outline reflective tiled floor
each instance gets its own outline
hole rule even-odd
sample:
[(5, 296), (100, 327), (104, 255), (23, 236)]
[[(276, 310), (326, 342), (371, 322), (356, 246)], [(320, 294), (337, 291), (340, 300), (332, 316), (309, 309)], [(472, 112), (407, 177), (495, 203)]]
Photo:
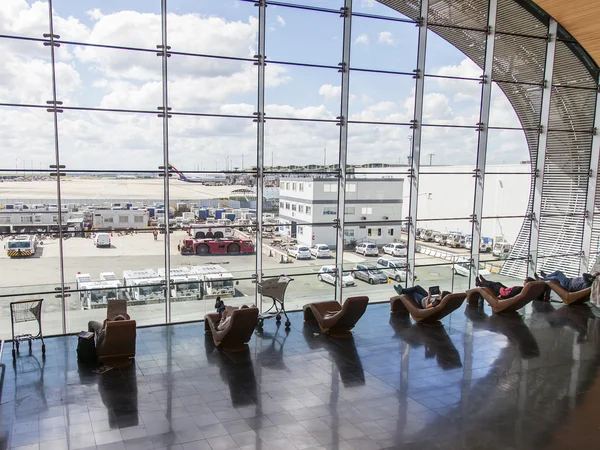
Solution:
[(254, 335), (248, 354), (228, 355), (214, 348), (211, 340), (205, 340), (203, 323), (141, 329), (138, 333), (138, 354), (135, 365), (100, 374), (76, 363), (76, 337), (47, 339), (47, 358), (44, 364), (37, 345), (32, 357), (22, 356), (13, 370), (9, 345), (2, 360), (6, 365), (1, 401), (0, 449), (209, 449), (214, 450), (241, 449), (420, 449), (599, 449), (600, 393), (600, 332), (596, 309), (541, 303), (528, 306), (520, 317), (492, 316), (489, 308), (464, 307), (444, 319), (444, 328), (430, 328), (412, 324), (408, 318), (389, 317), (389, 305), (372, 305), (356, 327), (353, 340), (334, 340), (320, 334), (314, 326), (304, 327), (300, 313), (291, 314), (292, 330), (288, 333), (267, 321), (263, 335)]

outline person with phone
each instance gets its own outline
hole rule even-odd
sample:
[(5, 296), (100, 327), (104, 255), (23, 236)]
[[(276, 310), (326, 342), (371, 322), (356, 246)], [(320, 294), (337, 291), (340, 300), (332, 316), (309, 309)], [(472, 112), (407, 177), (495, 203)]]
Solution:
[(393, 287), (398, 294), (399, 295), (408, 295), (412, 296), (419, 306), (423, 309), (432, 308), (440, 304), (441, 300), (448, 292), (440, 292), (439, 286), (431, 286), (427, 292), (421, 285), (416, 285), (413, 287), (403, 289), (399, 284)]

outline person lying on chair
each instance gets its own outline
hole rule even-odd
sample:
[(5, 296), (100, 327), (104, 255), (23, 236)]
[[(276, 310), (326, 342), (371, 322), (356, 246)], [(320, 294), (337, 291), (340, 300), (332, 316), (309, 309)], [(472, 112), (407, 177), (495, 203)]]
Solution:
[[(581, 277), (575, 277), (571, 278), (566, 276), (562, 271), (557, 270), (557, 271), (547, 274), (540, 270), (541, 280), (546, 281), (556, 281), (565, 289), (570, 292), (574, 292), (590, 288), (599, 272), (593, 274), (583, 273)], [(535, 274), (536, 279), (540, 280), (539, 274)]]
[(450, 292), (445, 291), (440, 293), (438, 288), (437, 294), (430, 292), (426, 291), (422, 286), (418, 285), (408, 288), (402, 288), (399, 284), (393, 287), (398, 294), (399, 295), (410, 295), (422, 309), (432, 308), (440, 304), (442, 298)]
[[(506, 287), (503, 283), (487, 280), (482, 276), (480, 275), (476, 278), (475, 283), (477, 287), (482, 287), (491, 289), (494, 295), (499, 298), (504, 299), (515, 297), (520, 294), (524, 287), (525, 286), (518, 286)], [(524, 282), (524, 285), (535, 280), (531, 277), (527, 277)]]
[(250, 306), (246, 305), (242, 305), (240, 308), (232, 306), (226, 306), (220, 299), (220, 297), (216, 297), (219, 299), (217, 301), (219, 304), (217, 311), (220, 315), (220, 320), (217, 326), (217, 330), (221, 331), (225, 330), (231, 321), (233, 312), (238, 309), (246, 309), (250, 307), (254, 307), (254, 305)]
[[(94, 332), (95, 337), (96, 347), (98, 348), (104, 339), (105, 335), (106, 324), (109, 320), (105, 320), (102, 324), (97, 321), (88, 321), (88, 332)], [(112, 320), (116, 321), (129, 320), (129, 316), (126, 317), (122, 315), (118, 315)]]

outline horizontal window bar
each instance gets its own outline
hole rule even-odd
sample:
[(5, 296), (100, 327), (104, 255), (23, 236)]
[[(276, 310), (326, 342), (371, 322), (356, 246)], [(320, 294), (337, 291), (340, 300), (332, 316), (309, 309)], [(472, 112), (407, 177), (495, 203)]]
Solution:
[(340, 70), (340, 67), (336, 65), (335, 66), (331, 65), (316, 64), (296, 62), (285, 61), (273, 60), (266, 59), (266, 64), (274, 64), (292, 66), (302, 67), (317, 68)]
[(413, 77), (415, 74), (412, 72), (406, 72), (396, 71), (377, 69), (370, 69), (364, 68), (350, 67), (349, 71), (354, 72), (361, 72), (372, 73), (385, 74), (398, 75), (409, 76)]

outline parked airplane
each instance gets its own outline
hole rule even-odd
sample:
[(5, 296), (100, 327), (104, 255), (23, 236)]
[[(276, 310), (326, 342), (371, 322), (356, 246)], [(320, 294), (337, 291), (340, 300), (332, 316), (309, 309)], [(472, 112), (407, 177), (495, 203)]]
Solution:
[(173, 166), (173, 165), (169, 165), (169, 169), (170, 169), (178, 175), (180, 180), (184, 182), (195, 183), (201, 183), (207, 185), (223, 185), (227, 183), (227, 180), (225, 176), (218, 176), (220, 175), (212, 176), (188, 177)]

